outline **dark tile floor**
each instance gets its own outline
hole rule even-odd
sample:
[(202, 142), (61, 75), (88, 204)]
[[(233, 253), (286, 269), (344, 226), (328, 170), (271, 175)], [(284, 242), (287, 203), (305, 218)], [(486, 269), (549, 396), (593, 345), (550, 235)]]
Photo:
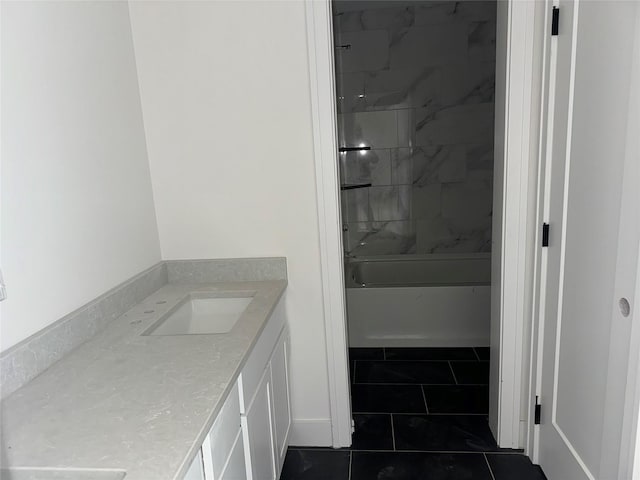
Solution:
[(352, 405), (355, 427), (352, 446), (347, 449), (306, 448), (290, 447), (280, 480), (546, 480), (542, 471), (519, 452), (498, 448), (487, 423), (488, 408), (489, 348), (357, 348), (350, 350), (350, 365), (352, 384)]

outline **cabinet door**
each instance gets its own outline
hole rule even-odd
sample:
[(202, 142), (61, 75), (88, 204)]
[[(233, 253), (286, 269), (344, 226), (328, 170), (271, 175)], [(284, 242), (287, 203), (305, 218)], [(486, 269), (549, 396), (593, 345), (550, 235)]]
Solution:
[(200, 449), (197, 454), (187, 472), (184, 477), (184, 480), (204, 480), (203, 464), (202, 457), (202, 453)]
[(246, 414), (241, 416), (247, 473), (247, 480), (276, 480), (276, 465), (274, 453), (272, 408), (270, 368), (268, 364), (264, 371), (253, 398), (247, 410)]
[(224, 467), (228, 461), (237, 438), (241, 430), (238, 386), (236, 384), (232, 389), (202, 446), (203, 460), (206, 480), (219, 480)]
[(288, 439), (291, 426), (291, 415), (289, 391), (288, 348), (289, 343), (286, 329), (280, 337), (273, 352), (270, 363), (271, 365), (272, 383), (273, 401), (273, 409), (275, 432), (275, 440), (277, 464), (277, 471), (279, 472), (284, 461), (288, 445)]
[(239, 431), (235, 442), (227, 463), (219, 480), (247, 480), (248, 476), (246, 470), (244, 445), (242, 433), (243, 432)]

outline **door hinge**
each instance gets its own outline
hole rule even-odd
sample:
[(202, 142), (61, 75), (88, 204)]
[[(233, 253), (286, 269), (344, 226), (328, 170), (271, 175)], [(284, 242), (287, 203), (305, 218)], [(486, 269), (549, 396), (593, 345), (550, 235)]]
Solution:
[(549, 245), (549, 233), (550, 227), (548, 223), (543, 223), (542, 234), (542, 247), (548, 247)]
[(541, 406), (539, 402), (539, 398), (540, 397), (536, 396), (536, 400), (534, 412), (534, 424), (536, 425), (540, 425), (541, 421)]
[(554, 6), (552, 10), (552, 15), (551, 34), (552, 36), (556, 36), (558, 35), (559, 27), (559, 7)]

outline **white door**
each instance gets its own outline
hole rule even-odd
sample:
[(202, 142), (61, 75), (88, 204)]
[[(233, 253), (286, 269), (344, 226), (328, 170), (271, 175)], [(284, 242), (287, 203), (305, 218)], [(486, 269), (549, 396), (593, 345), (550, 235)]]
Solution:
[(560, 34), (555, 39), (555, 78), (552, 83), (549, 129), (552, 133), (550, 177), (547, 193), (547, 216), (550, 227), (549, 246), (546, 250), (546, 281), (544, 305), (541, 401), (542, 413), (539, 442), (539, 461), (549, 480), (620, 479), (619, 464), (632, 317), (621, 314), (618, 303), (621, 296), (633, 301), (636, 274), (629, 275), (629, 267), (636, 268), (639, 241), (637, 223), (640, 204), (629, 205), (629, 199), (637, 196), (639, 178), (629, 179), (627, 175), (637, 175), (639, 158), (631, 158), (628, 121), (638, 98), (630, 87), (640, 85), (637, 78), (631, 80), (633, 60), (640, 52), (634, 50), (638, 1), (560, 1)]

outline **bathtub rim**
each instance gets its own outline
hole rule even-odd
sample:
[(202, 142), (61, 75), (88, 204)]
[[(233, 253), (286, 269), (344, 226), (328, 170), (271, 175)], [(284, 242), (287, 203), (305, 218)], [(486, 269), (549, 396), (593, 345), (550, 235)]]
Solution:
[(473, 253), (429, 254), (382, 255), (370, 256), (345, 256), (345, 263), (344, 271), (345, 281), (345, 288), (351, 288), (360, 289), (365, 288), (369, 289), (380, 288), (418, 288), (441, 287), (445, 286), (454, 287), (485, 286), (491, 285), (491, 279), (487, 282), (461, 282), (452, 284), (450, 283), (423, 283), (390, 285), (388, 284), (377, 284), (369, 286), (359, 284), (355, 282), (352, 271), (356, 264), (368, 262), (380, 263), (385, 262), (399, 262), (423, 260), (429, 261), (438, 260), (472, 260), (485, 259), (491, 263), (491, 252), (471, 252)]
[(445, 253), (423, 254), (404, 254), (382, 255), (358, 256), (349, 255), (345, 257), (347, 263), (354, 263), (366, 261), (407, 261), (423, 259), (425, 260), (430, 259), (436, 260), (443, 259), (450, 259), (454, 258), (459, 259), (475, 259), (482, 258), (491, 259), (491, 252), (473, 252), (469, 253)]

